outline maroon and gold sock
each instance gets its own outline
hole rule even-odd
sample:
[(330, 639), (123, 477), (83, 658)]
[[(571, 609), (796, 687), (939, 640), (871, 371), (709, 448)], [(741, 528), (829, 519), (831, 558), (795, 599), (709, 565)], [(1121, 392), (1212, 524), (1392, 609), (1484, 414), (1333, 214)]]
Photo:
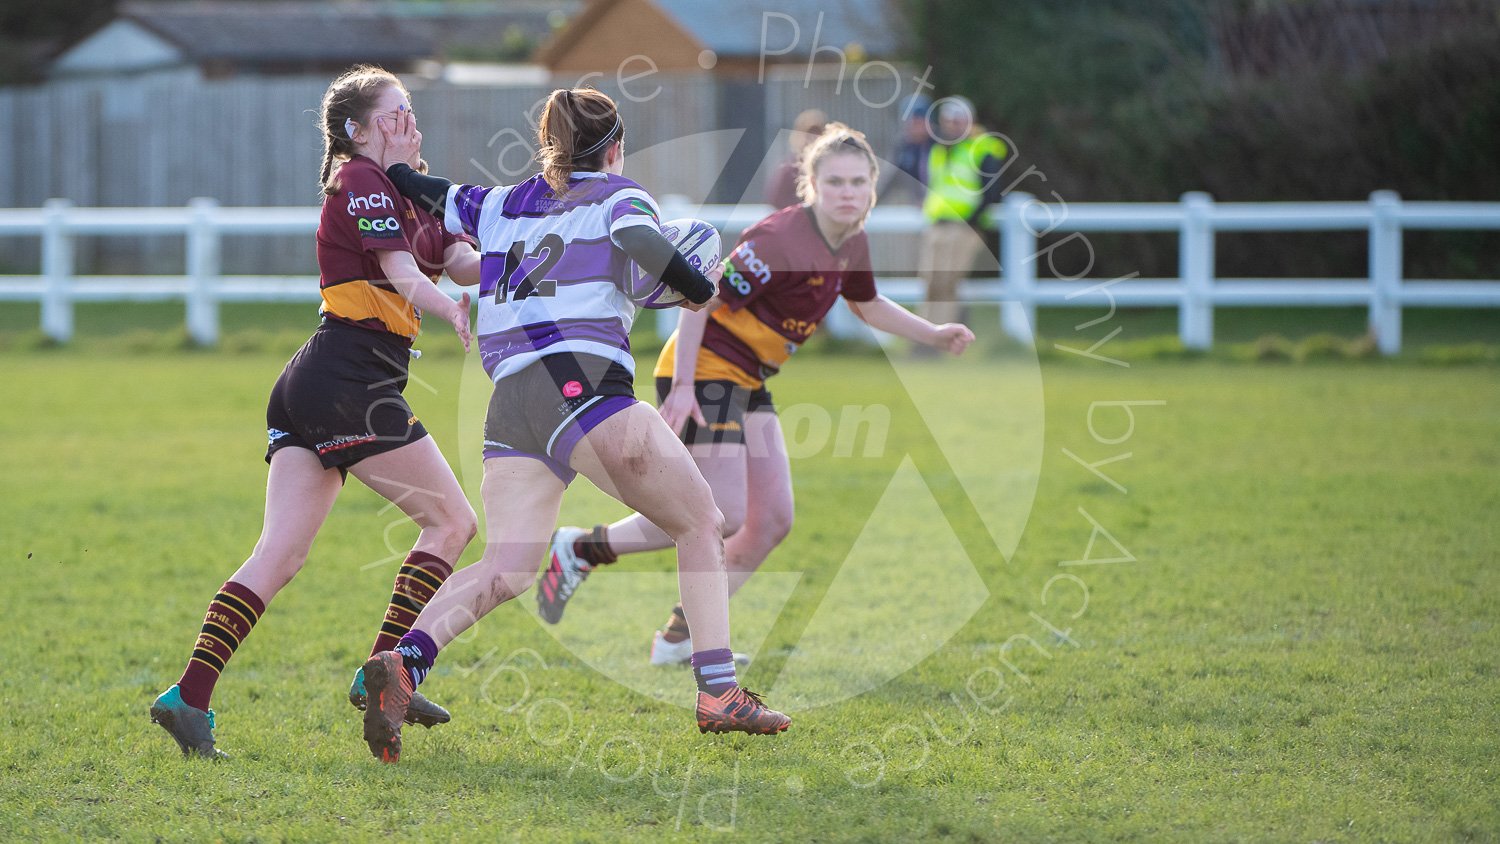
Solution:
[(607, 537), (607, 525), (600, 524), (595, 526), (590, 532), (574, 541), (573, 550), (578, 557), (590, 566), (607, 565), (617, 561), (618, 555), (611, 549)]
[(427, 552), (411, 551), (397, 574), (392, 597), (387, 608), (382, 626), (372, 648), (371, 655), (384, 651), (393, 650), (402, 637), (409, 631), (423, 608), (453, 572), (450, 564)]
[(690, 638), (690, 631), (682, 605), (680, 603), (673, 607), (668, 621), (662, 631), (664, 640), (669, 643), (679, 643)]
[(209, 605), (202, 628), (187, 666), (178, 683), (183, 701), (195, 708), (207, 710), (216, 683), (230, 658), (265, 611), (265, 603), (248, 588), (229, 580), (221, 588)]

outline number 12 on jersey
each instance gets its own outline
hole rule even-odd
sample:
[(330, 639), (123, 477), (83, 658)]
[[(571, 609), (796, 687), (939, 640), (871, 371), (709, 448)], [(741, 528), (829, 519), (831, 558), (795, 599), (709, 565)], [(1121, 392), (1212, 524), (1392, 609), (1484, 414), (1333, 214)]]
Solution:
[(516, 241), (504, 255), (494, 295), (494, 302), (499, 305), (507, 301), (518, 302), (533, 296), (552, 297), (556, 295), (558, 280), (545, 277), (562, 258), (565, 245), (561, 237), (554, 233), (548, 233), (542, 238), (536, 249), (528, 253), (524, 241)]

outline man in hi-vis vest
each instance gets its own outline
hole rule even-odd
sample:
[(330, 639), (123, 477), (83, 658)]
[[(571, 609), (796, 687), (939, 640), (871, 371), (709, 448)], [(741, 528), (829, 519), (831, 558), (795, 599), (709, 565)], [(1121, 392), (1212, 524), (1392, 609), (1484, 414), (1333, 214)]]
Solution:
[(940, 101), (935, 140), (929, 155), (927, 171), (927, 192), (922, 208), (929, 226), (923, 232), (920, 271), (927, 288), (922, 316), (937, 324), (960, 320), (958, 301), (958, 284), (966, 277), (983, 242), (979, 230), (994, 225), (986, 209), (1000, 201), (1003, 189), (999, 176), (1009, 151), (1004, 141), (994, 133), (983, 133), (976, 127), (972, 103), (962, 97), (949, 97)]

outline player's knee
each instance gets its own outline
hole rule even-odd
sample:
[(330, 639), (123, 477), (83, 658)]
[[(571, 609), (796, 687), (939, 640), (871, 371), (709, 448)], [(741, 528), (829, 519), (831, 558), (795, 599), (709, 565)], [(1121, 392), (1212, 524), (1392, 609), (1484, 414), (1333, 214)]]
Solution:
[(716, 504), (711, 503), (707, 506), (703, 524), (705, 531), (710, 532), (717, 536), (722, 538), (726, 531), (726, 519), (722, 510)]
[(732, 505), (719, 507), (721, 518), (720, 528), (722, 536), (726, 538), (738, 532), (744, 526), (745, 518), (745, 509), (742, 502), (738, 507)]
[(653, 521), (675, 541), (680, 541), (685, 535), (714, 535), (722, 538), (725, 532), (725, 516), (714, 502), (712, 491), (704, 482), (700, 489), (679, 499), (675, 507), (659, 514)]
[(780, 544), (790, 533), (794, 523), (794, 511), (789, 508), (774, 508), (757, 521), (756, 534), (762, 543), (768, 547), (773, 547)]
[(450, 516), (448, 520), (447, 529), (454, 540), (465, 546), (474, 539), (478, 531), (477, 516), (472, 507), (465, 501), (460, 504)]
[(254, 569), (268, 580), (279, 581), (279, 585), (284, 586), (297, 574), (305, 563), (310, 550), (310, 544), (290, 544), (282, 542), (263, 542), (257, 544), (246, 566)]
[(424, 519), (423, 530), (437, 535), (448, 554), (456, 557), (477, 534), (477, 517), (472, 507), (465, 501), (458, 501), (444, 506)]

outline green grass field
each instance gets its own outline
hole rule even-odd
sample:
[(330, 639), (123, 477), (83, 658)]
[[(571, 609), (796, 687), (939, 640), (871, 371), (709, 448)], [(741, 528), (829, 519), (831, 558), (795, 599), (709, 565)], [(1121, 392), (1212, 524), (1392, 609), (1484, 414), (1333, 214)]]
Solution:
[[(701, 737), (691, 723), (689, 675), (639, 664), (671, 600), (671, 558), (653, 554), (592, 578), (556, 631), (536, 622), (530, 595), (498, 611), (445, 653), (425, 690), (456, 713), (453, 725), (409, 732), (402, 764), (382, 767), (369, 757), (344, 692), (378, 625), (399, 553), (414, 535), (358, 483), (350, 483), (300, 577), (280, 596), (231, 664), (214, 700), (228, 764), (186, 762), (145, 713), (153, 696), (178, 676), (211, 594), (252, 548), (262, 515), (265, 394), (285, 359), (280, 352), (166, 354), (79, 347), (0, 354), (9, 390), (0, 545), (8, 581), (0, 592), (0, 838), (317, 840), (383, 837), (542, 840), (701, 839), (730, 834), (750, 840), (1490, 841), (1500, 837), (1500, 483), (1500, 369), (1389, 362), (1256, 366), (1208, 360), (1107, 365), (986, 358), (892, 366), (879, 356), (807, 356), (773, 382), (778, 402), (795, 419), (798, 526), (736, 606), (737, 643), (757, 652), (746, 683), (790, 707), (796, 725), (781, 738)], [(410, 399), (472, 491), (477, 477), (474, 361), (437, 356), (418, 362)], [(890, 413), (882, 445), (837, 437), (846, 413), (876, 406)], [(564, 519), (587, 524), (621, 512), (581, 481), (565, 502)], [(1167, 402), (1137, 409), (1128, 441), (1123, 416), (1089, 406), (1119, 399)], [(1097, 467), (1125, 492), (1087, 470), (1063, 449)], [(911, 395), (942, 410), (923, 418)], [(996, 541), (1020, 541), (1009, 560)]]

